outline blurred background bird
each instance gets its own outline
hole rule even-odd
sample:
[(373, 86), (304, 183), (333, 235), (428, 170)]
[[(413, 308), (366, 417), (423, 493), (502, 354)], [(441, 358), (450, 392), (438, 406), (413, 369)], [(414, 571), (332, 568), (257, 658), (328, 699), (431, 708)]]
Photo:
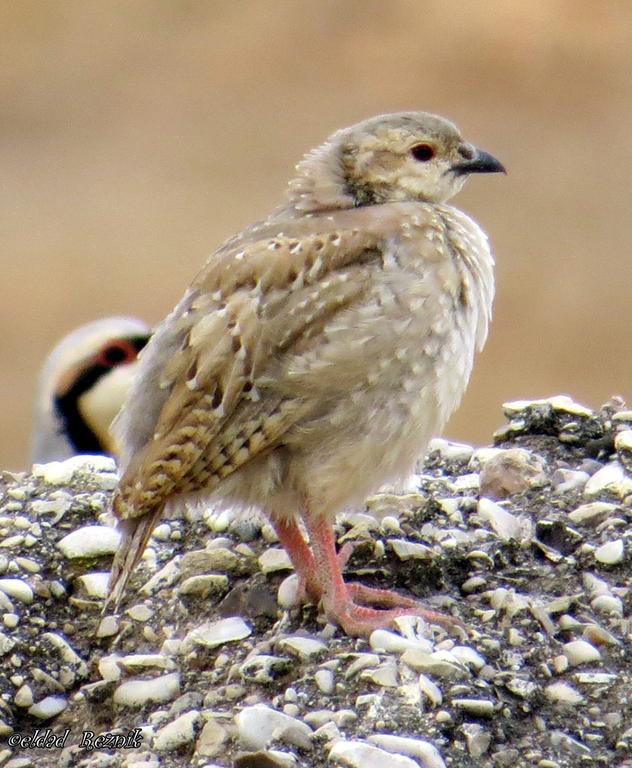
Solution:
[(65, 336), (50, 353), (41, 371), (35, 402), (31, 458), (33, 463), (61, 460), (77, 454), (95, 454), (118, 455), (117, 445), (109, 430), (112, 421), (122, 405), (135, 369), (137, 356), (149, 339), (150, 329), (143, 321), (130, 317), (118, 316), (101, 319), (82, 326)]

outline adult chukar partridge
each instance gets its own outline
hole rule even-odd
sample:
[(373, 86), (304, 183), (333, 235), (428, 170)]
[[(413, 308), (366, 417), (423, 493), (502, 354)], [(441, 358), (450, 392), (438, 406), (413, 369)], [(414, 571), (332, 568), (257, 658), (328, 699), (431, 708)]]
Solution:
[(36, 398), (32, 437), (32, 461), (39, 463), (64, 459), (76, 454), (85, 453), (117, 455), (118, 451), (109, 429), (124, 400), (136, 363), (137, 355), (147, 342), (150, 334), (148, 326), (138, 319), (127, 317), (110, 317), (95, 321), (76, 329), (63, 338), (50, 353), (41, 371)]

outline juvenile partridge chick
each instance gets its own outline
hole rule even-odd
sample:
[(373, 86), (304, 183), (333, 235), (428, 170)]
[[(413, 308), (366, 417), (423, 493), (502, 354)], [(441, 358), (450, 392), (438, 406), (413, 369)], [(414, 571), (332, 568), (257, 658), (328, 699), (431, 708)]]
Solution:
[[(110, 601), (116, 603), (166, 505), (190, 496), (218, 495), (228, 503), (259, 508), (268, 515), (309, 596), (319, 601), (327, 617), (351, 635), (364, 635), (406, 613), (449, 623), (450, 619), (425, 609), (416, 601), (391, 592), (343, 582), (341, 570), (348, 552), (336, 553), (332, 523), (338, 509), (361, 500), (384, 483), (409, 475), (414, 462), (457, 406), (469, 378), (475, 351), (485, 342), (493, 294), (493, 261), (484, 232), (468, 216), (445, 203), (462, 187), (469, 174), (504, 171), (497, 159), (465, 142), (454, 125), (429, 113), (413, 112), (379, 116), (337, 132), (300, 162), (283, 206), (219, 247), (148, 344), (115, 430), (123, 446), (122, 477), (112, 501), (124, 535), (112, 569)], [(310, 538), (307, 545), (296, 522), (301, 517)]]
[(149, 337), (149, 327), (139, 319), (124, 317), (109, 317), (83, 326), (70, 333), (57, 344), (48, 357), (41, 371), (35, 405), (35, 412), (32, 433), (32, 461), (39, 463), (67, 458), (76, 454), (91, 453), (115, 455), (119, 452), (108, 429), (123, 403), (135, 365), (138, 352), (145, 346)]

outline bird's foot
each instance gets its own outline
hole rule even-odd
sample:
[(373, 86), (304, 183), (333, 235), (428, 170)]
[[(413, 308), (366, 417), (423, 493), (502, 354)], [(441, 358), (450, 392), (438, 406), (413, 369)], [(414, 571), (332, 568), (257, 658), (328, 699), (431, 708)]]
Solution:
[(340, 626), (350, 636), (368, 636), (373, 630), (391, 626), (394, 620), (403, 616), (418, 616), (432, 624), (437, 624), (447, 629), (464, 628), (462, 622), (455, 618), (424, 607), (420, 602), (389, 590), (373, 588), (356, 582), (344, 584), (344, 589), (337, 589), (333, 597), (323, 597), (323, 608), (328, 618)]
[[(309, 567), (299, 570), (295, 567), (298, 579), (296, 595), (296, 600), (298, 604), (306, 603), (309, 597), (317, 602), (319, 601), (323, 590), (317, 580), (317, 576), (316, 565), (312, 555), (311, 562), (305, 564)], [(355, 542), (346, 542), (337, 553), (336, 558), (340, 571), (342, 571), (346, 565), (355, 548)], [(363, 586), (359, 584), (356, 586)]]
[(394, 620), (403, 616), (418, 616), (433, 624), (437, 624), (449, 629), (464, 628), (463, 624), (457, 619), (426, 608), (418, 601), (388, 590), (373, 588), (356, 582), (346, 583), (343, 579), (341, 570), (353, 551), (353, 544), (347, 543), (337, 553), (332, 525), (322, 518), (310, 516), (305, 510), (303, 519), (311, 540), (311, 560), (313, 570), (302, 567), (299, 574), (305, 574), (304, 587), (311, 596), (318, 598), (328, 619), (337, 624), (348, 634), (354, 636), (368, 636), (373, 630), (391, 625)]

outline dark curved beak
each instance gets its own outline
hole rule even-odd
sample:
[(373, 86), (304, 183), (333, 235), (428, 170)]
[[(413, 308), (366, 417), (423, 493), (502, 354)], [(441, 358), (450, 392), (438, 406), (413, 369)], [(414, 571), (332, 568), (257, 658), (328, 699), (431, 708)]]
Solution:
[(482, 150), (477, 149), (475, 157), (471, 160), (467, 160), (452, 166), (451, 170), (458, 176), (473, 173), (497, 173), (499, 172), (506, 173), (506, 170), (502, 163), (489, 153)]

